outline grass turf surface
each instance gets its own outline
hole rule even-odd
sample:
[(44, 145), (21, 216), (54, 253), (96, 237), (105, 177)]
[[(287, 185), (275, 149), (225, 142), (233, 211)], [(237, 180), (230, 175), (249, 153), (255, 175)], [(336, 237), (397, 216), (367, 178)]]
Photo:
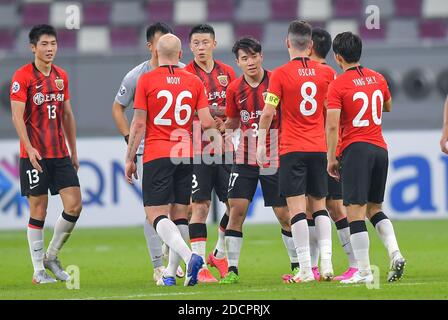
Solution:
[[(394, 225), (401, 250), (407, 260), (405, 276), (400, 282), (390, 284), (386, 282), (389, 263), (386, 251), (376, 234), (374, 229), (369, 226), (371, 264), (379, 266), (381, 277), (380, 289), (370, 290), (362, 285), (348, 286), (333, 282), (320, 282), (304, 284), (282, 284), (281, 275), (289, 271), (289, 260), (281, 238), (279, 225), (249, 225), (244, 227), (244, 240), (239, 268), (240, 282), (234, 285), (200, 284), (194, 287), (183, 287), (183, 279), (178, 279), (176, 287), (157, 287), (152, 280), (152, 269), (147, 251), (142, 227), (105, 229), (77, 229), (60, 254), (60, 258), (64, 266), (77, 265), (80, 270), (80, 290), (68, 290), (63, 283), (36, 286), (31, 284), (32, 271), (25, 231), (0, 231), (0, 299), (188, 299), (254, 299), (258, 300), (275, 299), (448, 299), (448, 258), (447, 254), (448, 240), (448, 219), (435, 221), (395, 221)], [(347, 267), (347, 258), (340, 245), (333, 228), (333, 262), (336, 275), (342, 273)], [(208, 254), (217, 240), (216, 226), (209, 226)], [(51, 230), (47, 230), (45, 237), (47, 246), (52, 234)], [(212, 268), (212, 272), (217, 276), (217, 271)]]

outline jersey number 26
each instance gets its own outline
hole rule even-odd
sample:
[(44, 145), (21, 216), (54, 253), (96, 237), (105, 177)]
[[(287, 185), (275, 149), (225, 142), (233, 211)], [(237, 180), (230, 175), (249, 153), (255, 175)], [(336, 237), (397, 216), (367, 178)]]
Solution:
[[(176, 123), (181, 126), (185, 125), (190, 119), (192, 113), (192, 109), (190, 105), (181, 103), (184, 98), (192, 98), (192, 93), (187, 90), (180, 92), (175, 101), (174, 118)], [(174, 99), (172, 93), (167, 90), (161, 90), (157, 95), (158, 100), (162, 97), (166, 98), (166, 104), (159, 113), (154, 119), (154, 124), (158, 125), (167, 126), (172, 126), (172, 119), (164, 118), (165, 114), (170, 110), (173, 104)], [(181, 111), (187, 112), (184, 118), (181, 117)]]

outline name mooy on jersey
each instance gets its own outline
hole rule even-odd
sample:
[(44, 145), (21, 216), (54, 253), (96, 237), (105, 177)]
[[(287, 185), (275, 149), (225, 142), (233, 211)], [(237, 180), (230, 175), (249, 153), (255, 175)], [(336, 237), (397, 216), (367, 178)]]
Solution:
[(167, 84), (179, 84), (181, 83), (181, 79), (180, 77), (176, 77), (168, 76), (166, 77), (167, 81)]
[(64, 95), (63, 93), (53, 94), (42, 94), (40, 91), (33, 96), (33, 101), (36, 105), (40, 105), (44, 103), (45, 102), (50, 102), (54, 101), (63, 102), (64, 100)]

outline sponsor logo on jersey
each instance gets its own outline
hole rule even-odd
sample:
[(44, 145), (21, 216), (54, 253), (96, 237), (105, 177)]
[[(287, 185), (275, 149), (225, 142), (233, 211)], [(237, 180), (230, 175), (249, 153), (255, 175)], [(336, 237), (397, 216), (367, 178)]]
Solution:
[(225, 87), (228, 85), (228, 76), (226, 75), (219, 75), (217, 78), (220, 84)]
[(64, 81), (65, 80), (61, 79), (57, 78), (59, 79), (55, 79), (55, 82), (56, 86), (59, 90), (63, 90), (64, 88)]
[(16, 81), (14, 82), (13, 83), (11, 89), (11, 90), (13, 94), (18, 92), (20, 89), (20, 84)]
[(40, 92), (39, 92), (35, 94), (33, 98), (33, 102), (37, 105), (41, 105), (45, 100), (45, 96)]

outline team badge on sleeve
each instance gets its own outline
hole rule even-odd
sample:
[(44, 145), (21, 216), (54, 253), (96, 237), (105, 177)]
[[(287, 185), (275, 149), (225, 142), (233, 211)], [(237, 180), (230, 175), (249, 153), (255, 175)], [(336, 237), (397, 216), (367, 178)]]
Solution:
[(20, 89), (20, 84), (16, 81), (14, 82), (13, 83), (11, 89), (11, 90), (13, 94), (17, 93)]
[(220, 84), (221, 85), (225, 87), (228, 85), (228, 76), (226, 75), (219, 75), (217, 78)]
[(56, 86), (59, 90), (63, 90), (64, 88), (64, 80), (62, 79), (55, 79), (55, 82)]
[(122, 85), (119, 90), (119, 93), (118, 91), (119, 96), (124, 96), (126, 94), (127, 90), (125, 86), (123, 85)]

